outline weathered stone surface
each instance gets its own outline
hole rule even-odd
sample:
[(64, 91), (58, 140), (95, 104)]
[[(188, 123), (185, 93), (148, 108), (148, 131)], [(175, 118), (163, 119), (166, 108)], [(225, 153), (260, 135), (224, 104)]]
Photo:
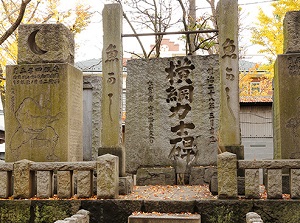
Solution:
[(0, 171), (0, 198), (8, 198), (11, 194), (11, 182), (12, 178), (10, 173), (6, 171)]
[(78, 211), (77, 214), (80, 214), (84, 216), (84, 222), (82, 223), (89, 223), (90, 221), (90, 212), (86, 210), (82, 209)]
[(294, 168), (296, 169), (300, 167), (300, 160), (298, 159), (290, 159), (288, 160), (258, 160), (254, 161), (244, 160), (238, 160), (238, 168), (247, 169), (257, 169), (261, 168), (268, 169), (275, 169), (290, 168)]
[(273, 105), (274, 117), (273, 121), (274, 135), (274, 159), (300, 159), (299, 141), (298, 132), (300, 131), (299, 118), (300, 104), (299, 100), (300, 94), (300, 89), (298, 86), (300, 83), (300, 53), (291, 54), (278, 55), (275, 64), (275, 69), (274, 80)]
[(72, 216), (68, 218), (63, 219), (65, 220), (63, 221), (67, 221), (69, 223), (78, 223), (78, 219), (77, 218), (73, 218)]
[(183, 222), (192, 223), (201, 223), (201, 219), (200, 215), (196, 214), (178, 214), (154, 213), (140, 213), (142, 214), (137, 214), (129, 216), (128, 221), (128, 223), (179, 223)]
[(119, 189), (119, 165), (118, 167), (119, 162), (118, 157), (110, 154), (106, 154), (101, 156), (97, 158), (97, 198), (116, 198), (118, 197)]
[(197, 166), (191, 168), (191, 172), (189, 182), (190, 185), (198, 185), (209, 184), (211, 180), (212, 176), (217, 174), (217, 169), (215, 166), (201, 167), (203, 166), (197, 167)]
[(68, 64), (58, 64), (50, 63), (48, 64), (19, 65), (7, 66), (6, 92), (7, 104), (7, 115), (5, 115), (6, 129), (6, 161), (11, 162), (23, 159), (27, 159), (38, 162), (47, 161), (82, 161), (82, 119), (83, 115), (82, 102), (82, 72)]
[(125, 148), (122, 146), (118, 146), (120, 147), (100, 147), (98, 150), (98, 156), (104, 155), (106, 154), (110, 154), (116, 156), (118, 156), (119, 160), (119, 165), (120, 177), (124, 177), (125, 175)]
[(271, 199), (275, 199), (282, 198), (282, 170), (280, 169), (268, 169), (267, 172), (267, 180), (268, 178), (267, 185), (267, 197)]
[(248, 198), (260, 198), (259, 189), (259, 169), (246, 169), (245, 172), (245, 197)]
[(73, 176), (71, 172), (72, 171), (58, 171), (57, 174), (57, 196), (60, 198), (69, 198), (73, 196), (74, 189)]
[(217, 20), (219, 33), (218, 34), (218, 38), (220, 45), (220, 54), (219, 52), (220, 60), (221, 91), (220, 102), (220, 121), (218, 134), (219, 146), (239, 146), (241, 143), (240, 135), (239, 112), (239, 64), (238, 60), (239, 56), (238, 47), (238, 2), (235, 0), (220, 0), (217, 5)]
[(98, 150), (101, 144), (101, 128), (102, 118), (101, 114), (102, 88), (102, 77), (97, 75), (83, 75), (83, 106), (85, 110), (83, 114), (83, 160), (86, 161), (91, 160), (95, 160), (98, 156)]
[(14, 163), (14, 187), (13, 196), (16, 198), (30, 198), (33, 194), (33, 175), (30, 171), (30, 165), (32, 162), (28, 160), (21, 160), (19, 161)]
[(283, 50), (284, 54), (293, 53), (300, 53), (300, 25), (299, 27), (300, 20), (300, 11), (290, 11), (285, 14), (285, 17), (283, 21), (283, 27), (284, 39)]
[(290, 172), (290, 189), (291, 187), (290, 192), (291, 198), (300, 198), (300, 169), (291, 169)]
[(256, 223), (263, 222), (263, 221), (259, 215), (257, 213), (253, 212), (250, 212), (246, 214), (246, 223)]
[(170, 213), (192, 213), (194, 212), (194, 208), (195, 202), (192, 200), (187, 201), (181, 200), (168, 201), (158, 200), (144, 200), (144, 212), (149, 212), (149, 213), (153, 212)]
[(125, 195), (129, 194), (133, 192), (133, 180), (131, 176), (126, 176), (128, 177), (119, 177), (119, 194), (121, 195)]
[(76, 173), (77, 179), (77, 194), (79, 198), (87, 198), (92, 196), (93, 188), (93, 173), (90, 171), (77, 171), (77, 175)]
[(122, 36), (121, 38), (123, 23), (122, 24), (123, 16), (122, 6), (118, 3), (113, 4), (105, 4), (102, 14), (103, 20), (103, 45), (102, 56), (103, 66), (102, 70), (103, 74), (102, 105), (101, 146), (104, 147), (119, 147), (121, 144), (122, 133), (121, 129), (122, 125), (121, 113), (122, 91), (123, 72), (122, 65)]
[(26, 64), (49, 63), (67, 63), (74, 64), (74, 36), (70, 30), (62, 24), (21, 24), (18, 30), (19, 34), (18, 43), (18, 64)]
[[(217, 158), (217, 149), (216, 134), (219, 121), (219, 82), (218, 58), (215, 54), (210, 56), (196, 56), (152, 59), (148, 61), (142, 60), (132, 60), (128, 61), (128, 75), (126, 83), (126, 136), (125, 140), (126, 154), (126, 172), (135, 173), (137, 169), (143, 166), (157, 167), (176, 166), (176, 162), (187, 164), (187, 160), (179, 155), (184, 156), (184, 153), (191, 152), (191, 160), (195, 152), (197, 157), (191, 162), (194, 165), (215, 165)], [(176, 159), (175, 163), (172, 159)]]
[(96, 161), (92, 161), (88, 162), (35, 162), (31, 164), (31, 169), (34, 171), (39, 171), (56, 170), (65, 171), (70, 170), (68, 171), (75, 170), (86, 171), (91, 170), (95, 170), (96, 168)]
[(37, 179), (37, 197), (40, 198), (49, 198), (53, 196), (53, 172), (51, 171), (37, 171), (36, 175)]
[(71, 216), (74, 218), (76, 218), (78, 223), (86, 223), (85, 218), (85, 216), (81, 214), (75, 213), (77, 214)]
[(147, 185), (173, 185), (176, 183), (175, 176), (175, 169), (171, 167), (155, 167), (151, 168), (140, 168), (137, 170), (136, 181), (136, 185), (142, 186)]
[(219, 198), (236, 198), (238, 194), (237, 183), (237, 160), (236, 155), (228, 152), (224, 152), (224, 153), (218, 155), (218, 192)]

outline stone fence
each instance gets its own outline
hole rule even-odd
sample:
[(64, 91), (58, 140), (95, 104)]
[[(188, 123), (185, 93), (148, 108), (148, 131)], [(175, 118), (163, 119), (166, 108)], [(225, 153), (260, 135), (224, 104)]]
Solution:
[(218, 155), (218, 192), (219, 198), (237, 198), (238, 194), (238, 180), (237, 173), (238, 169), (245, 171), (245, 198), (254, 199), (260, 199), (259, 169), (262, 169), (265, 174), (265, 185), (268, 199), (278, 199), (282, 198), (283, 173), (287, 173), (289, 180), (289, 192), (292, 199), (300, 199), (300, 159), (282, 160), (265, 160), (259, 161), (237, 160), (236, 155), (228, 152), (226, 152)]
[(70, 216), (72, 217), (66, 218), (63, 220), (58, 220), (53, 223), (88, 223), (90, 222), (90, 218), (89, 214), (90, 215), (89, 211), (87, 211), (82, 209), (80, 210), (76, 213), (77, 214)]
[[(98, 157), (96, 161), (80, 162), (34, 162), (27, 160), (23, 160), (13, 163), (0, 162), (0, 198), (7, 198), (11, 197), (16, 198), (31, 198), (35, 197), (43, 199), (56, 197), (63, 199), (67, 199), (73, 197), (75, 193), (78, 198), (88, 198), (96, 195), (96, 197), (100, 199), (111, 198), (111, 199), (116, 198), (119, 194), (119, 182), (125, 179), (119, 176), (119, 164), (118, 157), (108, 154)], [(53, 195), (55, 191), (57, 195)], [(95, 190), (92, 189), (96, 186)]]

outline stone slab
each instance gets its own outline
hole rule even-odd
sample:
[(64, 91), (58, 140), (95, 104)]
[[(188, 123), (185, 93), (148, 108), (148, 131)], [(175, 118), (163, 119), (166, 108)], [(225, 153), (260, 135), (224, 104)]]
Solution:
[(277, 199), (282, 198), (282, 170), (280, 169), (268, 169), (267, 172), (267, 183), (266, 187), (267, 191), (267, 197), (271, 199)]
[(238, 182), (237, 177), (237, 162), (236, 155), (228, 152), (225, 152), (218, 155), (218, 192), (219, 198), (236, 198), (238, 194), (238, 190), (237, 183)]
[(299, 27), (300, 19), (300, 11), (290, 11), (285, 14), (285, 16), (283, 22), (283, 29), (284, 37), (283, 50), (284, 54), (293, 53), (300, 53), (300, 25)]
[(212, 165), (216, 164), (217, 158), (217, 134), (219, 115), (219, 84), (218, 55), (212, 55), (210, 56), (196, 56), (169, 58), (150, 59), (149, 61), (141, 60), (132, 60), (128, 61), (128, 71), (126, 96), (126, 136), (125, 140), (126, 154), (126, 171), (132, 173), (136, 173), (137, 169), (144, 166), (156, 167), (175, 166), (173, 159), (177, 158), (175, 163), (183, 163), (183, 169), (186, 162), (184, 157), (186, 152), (194, 148), (196, 155), (194, 161), (191, 155), (191, 160), (194, 165)]
[(259, 189), (259, 169), (248, 169), (246, 170), (245, 171), (245, 197), (248, 198), (260, 198)]
[(21, 160), (19, 161), (14, 163), (14, 178), (13, 197), (16, 198), (27, 198), (27, 199), (33, 196), (33, 184), (34, 176), (32, 172), (30, 170), (30, 165), (32, 162), (28, 160)]
[(300, 53), (291, 54), (278, 55), (274, 66), (275, 70), (274, 78), (273, 107), (274, 118), (273, 121), (274, 143), (274, 159), (300, 159), (299, 139), (298, 134), (300, 130), (299, 120), (300, 104), (300, 89), (298, 86), (300, 83)]
[(151, 168), (140, 168), (137, 170), (136, 181), (136, 185), (140, 186), (149, 185), (173, 185), (176, 183), (175, 170), (174, 168), (170, 167), (155, 167)]
[(129, 194), (133, 192), (133, 180), (131, 176), (126, 176), (128, 177), (119, 177), (119, 194), (121, 195), (125, 195)]
[(26, 64), (49, 63), (67, 63), (74, 64), (74, 36), (72, 32), (66, 27), (62, 24), (20, 24), (18, 31), (19, 32), (18, 39), (18, 64)]
[(291, 198), (298, 199), (300, 198), (300, 169), (291, 169), (290, 172), (290, 189), (291, 187), (290, 192)]
[(109, 154), (120, 157), (119, 158), (119, 165), (120, 177), (124, 177), (125, 175), (125, 148), (121, 146), (117, 147), (100, 147), (98, 150), (98, 156), (101, 156), (107, 154)]
[(84, 74), (83, 77), (83, 106), (85, 110), (83, 114), (83, 160), (86, 161), (91, 160), (95, 160), (98, 156), (98, 150), (101, 144), (101, 128), (102, 118), (101, 114), (102, 88), (102, 77), (97, 75), (88, 75)]
[(38, 162), (61, 161), (82, 161), (83, 154), (82, 149), (82, 122), (83, 117), (82, 102), (82, 72), (69, 64), (55, 63), (47, 64), (17, 65), (7, 66), (6, 93), (6, 108), (7, 114), (5, 115), (6, 131), (6, 162), (13, 162), (22, 159), (26, 159)]
[(77, 194), (79, 198), (87, 198), (92, 196), (93, 190), (93, 172), (91, 171), (77, 171), (76, 175), (77, 177)]
[(209, 166), (205, 167), (199, 166), (195, 166), (191, 168), (191, 172), (189, 181), (189, 185), (198, 185), (209, 184), (211, 180), (214, 175), (217, 175), (217, 168), (214, 166)]
[(186, 223), (184, 222), (191, 223), (201, 223), (201, 219), (200, 215), (194, 214), (176, 214), (156, 213), (157, 214), (150, 213), (144, 213), (140, 214), (136, 214), (129, 216), (128, 221), (128, 223)]
[(74, 193), (74, 186), (73, 175), (71, 171), (58, 171), (57, 174), (57, 196), (60, 198), (67, 198), (67, 199), (72, 197)]
[(40, 198), (49, 198), (53, 196), (53, 172), (51, 171), (38, 171), (36, 172), (37, 182), (37, 197)]
[(97, 159), (97, 198), (106, 199), (111, 198), (109, 199), (117, 198), (119, 194), (119, 161), (117, 156), (114, 156), (110, 154), (106, 154), (106, 155), (99, 156)]
[(0, 198), (9, 198), (7, 197), (11, 196), (11, 183), (10, 183), (12, 179), (12, 174), (10, 172), (4, 171), (0, 171)]

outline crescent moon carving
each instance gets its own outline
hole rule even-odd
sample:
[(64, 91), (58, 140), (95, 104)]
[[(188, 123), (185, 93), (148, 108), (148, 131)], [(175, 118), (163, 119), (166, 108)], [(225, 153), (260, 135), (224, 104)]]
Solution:
[(36, 54), (41, 55), (47, 53), (47, 51), (43, 50), (37, 45), (36, 40), (36, 36), (37, 34), (40, 30), (39, 29), (34, 31), (29, 35), (28, 40), (28, 44), (31, 51)]

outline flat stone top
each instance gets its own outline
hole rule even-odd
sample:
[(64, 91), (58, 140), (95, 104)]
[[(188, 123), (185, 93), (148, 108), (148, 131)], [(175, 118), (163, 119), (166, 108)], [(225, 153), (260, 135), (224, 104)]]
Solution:
[(200, 219), (200, 215), (199, 214), (183, 213), (185, 214), (167, 213), (161, 213), (157, 212), (147, 213), (140, 212), (136, 212), (129, 216), (129, 218), (149, 218), (154, 219), (152, 218), (159, 219), (195, 219), (197, 220)]
[(172, 186), (168, 185), (163, 186), (161, 185), (156, 185), (154, 186), (134, 186), (133, 192), (128, 195), (120, 195), (117, 199), (134, 200), (182, 200), (186, 201), (206, 199), (217, 199), (217, 196), (212, 195), (209, 190), (208, 185), (181, 186), (177, 185)]

